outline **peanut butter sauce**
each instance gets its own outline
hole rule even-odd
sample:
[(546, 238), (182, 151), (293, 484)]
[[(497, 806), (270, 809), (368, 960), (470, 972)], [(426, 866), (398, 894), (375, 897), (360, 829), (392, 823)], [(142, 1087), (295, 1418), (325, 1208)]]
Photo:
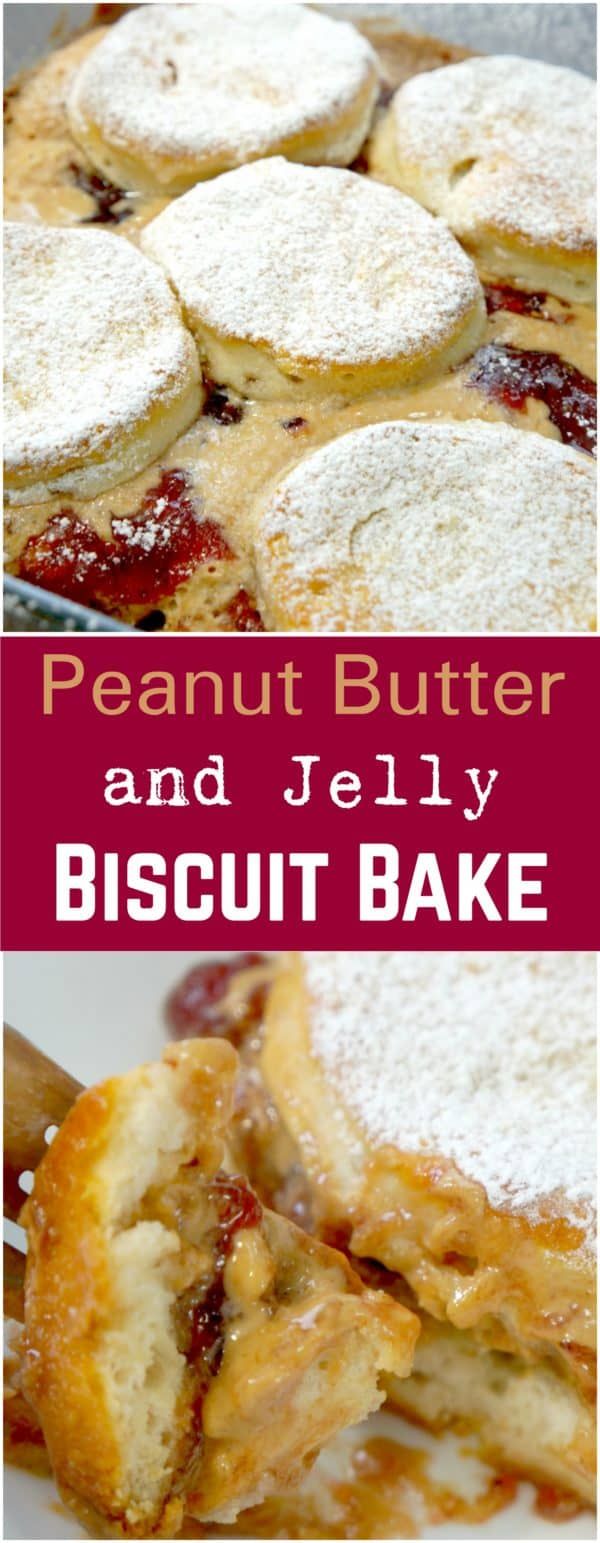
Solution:
[(273, 1497), (242, 1515), (234, 1525), (203, 1529), (191, 1523), (185, 1525), (181, 1537), (233, 1537), (311, 1539), (417, 1538), (423, 1528), (452, 1523), (472, 1527), (482, 1524), (509, 1505), (517, 1493), (517, 1482), (512, 1476), (483, 1474), (476, 1494), (469, 1499), (433, 1475), (430, 1453), (418, 1446), (406, 1445), (388, 1435), (344, 1438), (335, 1444), (335, 1458), (306, 1479), (300, 1490)]

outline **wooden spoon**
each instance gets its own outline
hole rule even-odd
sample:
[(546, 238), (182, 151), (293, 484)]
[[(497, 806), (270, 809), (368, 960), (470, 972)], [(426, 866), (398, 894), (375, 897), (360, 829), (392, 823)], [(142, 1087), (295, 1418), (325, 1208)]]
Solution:
[(46, 1133), (49, 1128), (60, 1125), (72, 1104), (82, 1089), (82, 1085), (41, 1052), (27, 1039), (6, 1024), (4, 1030), (4, 1215), (17, 1222), (25, 1197), (25, 1192), (18, 1182), (25, 1172), (34, 1172), (46, 1149)]

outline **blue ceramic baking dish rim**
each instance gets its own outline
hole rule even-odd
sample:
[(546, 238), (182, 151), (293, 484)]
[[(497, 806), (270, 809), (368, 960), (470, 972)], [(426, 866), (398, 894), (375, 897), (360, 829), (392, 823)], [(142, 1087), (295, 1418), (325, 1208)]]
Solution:
[[(4, 574), (4, 631), (35, 631), (35, 620), (45, 624), (50, 630), (74, 632), (133, 632), (133, 628), (123, 622), (46, 590), (10, 574)], [(19, 609), (24, 615), (23, 627), (11, 625), (11, 611), (14, 615)]]

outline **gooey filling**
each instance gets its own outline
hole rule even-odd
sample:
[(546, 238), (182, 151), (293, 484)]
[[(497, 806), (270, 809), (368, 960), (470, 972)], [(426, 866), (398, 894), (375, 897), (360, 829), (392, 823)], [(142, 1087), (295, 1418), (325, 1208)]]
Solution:
[[(147, 1192), (143, 1209), (145, 1216), (178, 1233), (182, 1245), (174, 1263), (171, 1280), (174, 1287), (173, 1323), (177, 1350), (185, 1358), (188, 1373), (184, 1388), (185, 1407), (191, 1411), (189, 1434), (193, 1444), (190, 1457), (202, 1434), (202, 1412), (206, 1394), (221, 1365), (228, 1331), (252, 1304), (252, 1300), (268, 1291), (274, 1272), (269, 1250), (259, 1230), (263, 1217), (263, 1208), (243, 1176), (219, 1170), (208, 1182), (202, 1175), (196, 1158), (180, 1170), (175, 1180), (164, 1189)], [(253, 1277), (246, 1258), (235, 1247), (242, 1235), (252, 1240), (264, 1266), (260, 1278)]]

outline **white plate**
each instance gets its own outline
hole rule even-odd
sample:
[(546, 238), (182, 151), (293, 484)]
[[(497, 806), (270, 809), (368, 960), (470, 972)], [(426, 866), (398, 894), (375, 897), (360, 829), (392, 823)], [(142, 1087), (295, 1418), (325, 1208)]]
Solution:
[[(161, 1009), (165, 996), (190, 965), (202, 957), (201, 953), (15, 953), (5, 956), (5, 1019), (86, 1084), (160, 1053), (165, 1040)], [(51, 1483), (14, 1469), (5, 1470), (4, 1537), (8, 1539), (76, 1539), (85, 1534), (59, 1505)], [(556, 1525), (535, 1514), (533, 1507), (534, 1491), (523, 1483), (513, 1504), (482, 1525), (472, 1528), (450, 1524), (421, 1530), (424, 1538), (552, 1539), (554, 1543), (596, 1538), (594, 1520), (590, 1512)], [(481, 1487), (482, 1466), (463, 1454), (457, 1441), (450, 1436), (433, 1440), (393, 1416), (379, 1415), (369, 1421), (369, 1432), (395, 1433), (402, 1443), (426, 1447), (434, 1454), (432, 1474), (468, 1496)]]

